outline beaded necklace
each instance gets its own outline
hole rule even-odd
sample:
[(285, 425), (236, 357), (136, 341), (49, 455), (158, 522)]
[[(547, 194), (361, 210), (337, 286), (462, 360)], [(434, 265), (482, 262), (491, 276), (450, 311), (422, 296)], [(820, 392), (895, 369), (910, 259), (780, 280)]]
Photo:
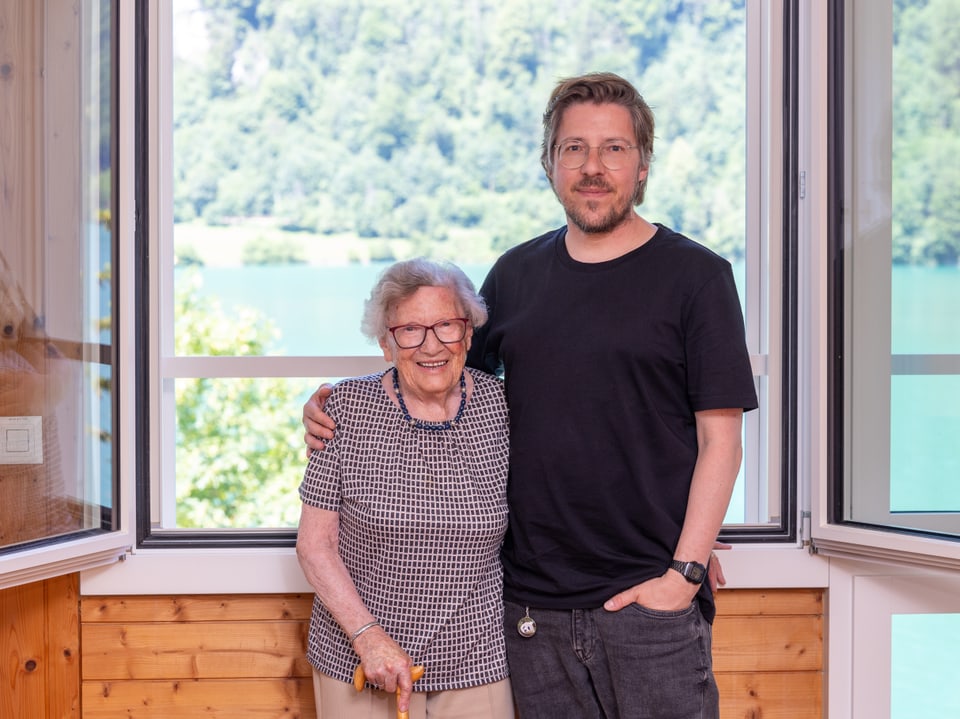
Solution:
[(395, 366), (392, 371), (393, 385), (404, 420), (412, 426), (419, 428), (438, 431), (451, 429), (459, 422), (465, 409), (466, 399), (466, 387), (465, 376), (462, 370), (460, 377), (460, 404), (456, 415), (453, 419), (440, 422), (426, 421), (412, 418), (406, 406), (399, 386), (398, 375), (398, 371)]

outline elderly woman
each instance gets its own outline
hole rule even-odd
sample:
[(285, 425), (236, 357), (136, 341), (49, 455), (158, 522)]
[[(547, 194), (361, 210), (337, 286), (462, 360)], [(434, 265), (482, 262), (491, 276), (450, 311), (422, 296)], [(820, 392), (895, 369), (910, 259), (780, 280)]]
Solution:
[[(316, 593), (310, 625), (308, 658), (313, 667), (318, 717), (388, 718), (409, 709), (412, 718), (453, 716), (495, 719), (513, 716), (502, 629), (500, 544), (507, 525), (506, 486), (508, 454), (507, 408), (499, 379), (464, 367), (474, 328), (486, 322), (486, 308), (468, 278), (457, 267), (417, 259), (395, 264), (383, 273), (366, 303), (361, 330), (377, 340), (391, 368), (382, 373), (343, 381), (335, 386), (325, 408), (338, 427), (323, 452), (312, 452), (299, 493), (303, 503), (297, 546), (298, 561)], [(371, 688), (357, 693), (352, 683), (358, 662)], [(410, 671), (417, 664), (426, 668), (422, 678), (413, 685)]]

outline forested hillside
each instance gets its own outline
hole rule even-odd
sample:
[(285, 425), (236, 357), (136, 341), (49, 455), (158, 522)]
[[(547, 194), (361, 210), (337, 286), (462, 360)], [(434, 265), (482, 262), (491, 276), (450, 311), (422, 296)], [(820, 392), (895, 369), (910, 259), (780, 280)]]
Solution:
[[(195, 0), (190, 37), (177, 43), (175, 74), (175, 221), (226, 225), (243, 218), (269, 218), (286, 228), (325, 237), (408, 239), (412, 250), (459, 259), (491, 258), (507, 247), (562, 223), (562, 213), (539, 167), (540, 118), (548, 93), (558, 78), (588, 70), (612, 70), (634, 81), (657, 115), (657, 142), (644, 215), (679, 229), (735, 260), (743, 254), (745, 191), (745, 13), (743, 0), (528, 0)], [(943, 160), (957, 155), (960, 94), (960, 0), (898, 1), (906, 6), (897, 33), (925, 39), (922, 57), (895, 53), (897, 110), (895, 152), (911, 158), (907, 176), (895, 179), (897, 262), (954, 263), (960, 253), (960, 163)], [(942, 76), (912, 83), (911, 73), (928, 75), (932, 64)], [(953, 102), (932, 107), (928, 97), (943, 98), (946, 87)]]

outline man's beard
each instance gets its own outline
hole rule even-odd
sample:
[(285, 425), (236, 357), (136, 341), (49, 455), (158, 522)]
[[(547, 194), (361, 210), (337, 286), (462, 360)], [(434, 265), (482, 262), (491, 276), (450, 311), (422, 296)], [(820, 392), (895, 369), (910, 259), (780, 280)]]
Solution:
[[(632, 205), (629, 200), (621, 204), (616, 204), (602, 217), (596, 218), (576, 207), (573, 202), (563, 203), (569, 221), (586, 234), (604, 234), (612, 231), (625, 222), (632, 212)], [(595, 182), (585, 181), (578, 184), (574, 189), (592, 187), (604, 189), (612, 189), (602, 182)], [(591, 203), (588, 200), (587, 206), (588, 210)]]

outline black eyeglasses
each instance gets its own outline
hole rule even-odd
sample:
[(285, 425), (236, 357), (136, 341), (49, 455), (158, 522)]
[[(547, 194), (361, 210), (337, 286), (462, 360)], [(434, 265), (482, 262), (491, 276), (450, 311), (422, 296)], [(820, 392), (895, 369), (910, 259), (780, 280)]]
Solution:
[[(555, 145), (557, 149), (558, 162), (562, 167), (572, 170), (578, 169), (586, 163), (590, 150), (594, 148), (579, 140), (568, 140)], [(631, 146), (619, 141), (609, 141), (597, 147), (600, 162), (609, 170), (620, 170), (629, 163), (629, 151), (640, 147), (638, 146)]]
[(402, 349), (410, 349), (419, 347), (425, 342), (427, 330), (432, 330), (439, 341), (444, 344), (451, 344), (463, 340), (469, 322), (469, 318), (452, 318), (439, 321), (430, 326), (426, 326), (418, 324), (411, 324), (399, 325), (387, 328), (393, 337), (398, 347)]

